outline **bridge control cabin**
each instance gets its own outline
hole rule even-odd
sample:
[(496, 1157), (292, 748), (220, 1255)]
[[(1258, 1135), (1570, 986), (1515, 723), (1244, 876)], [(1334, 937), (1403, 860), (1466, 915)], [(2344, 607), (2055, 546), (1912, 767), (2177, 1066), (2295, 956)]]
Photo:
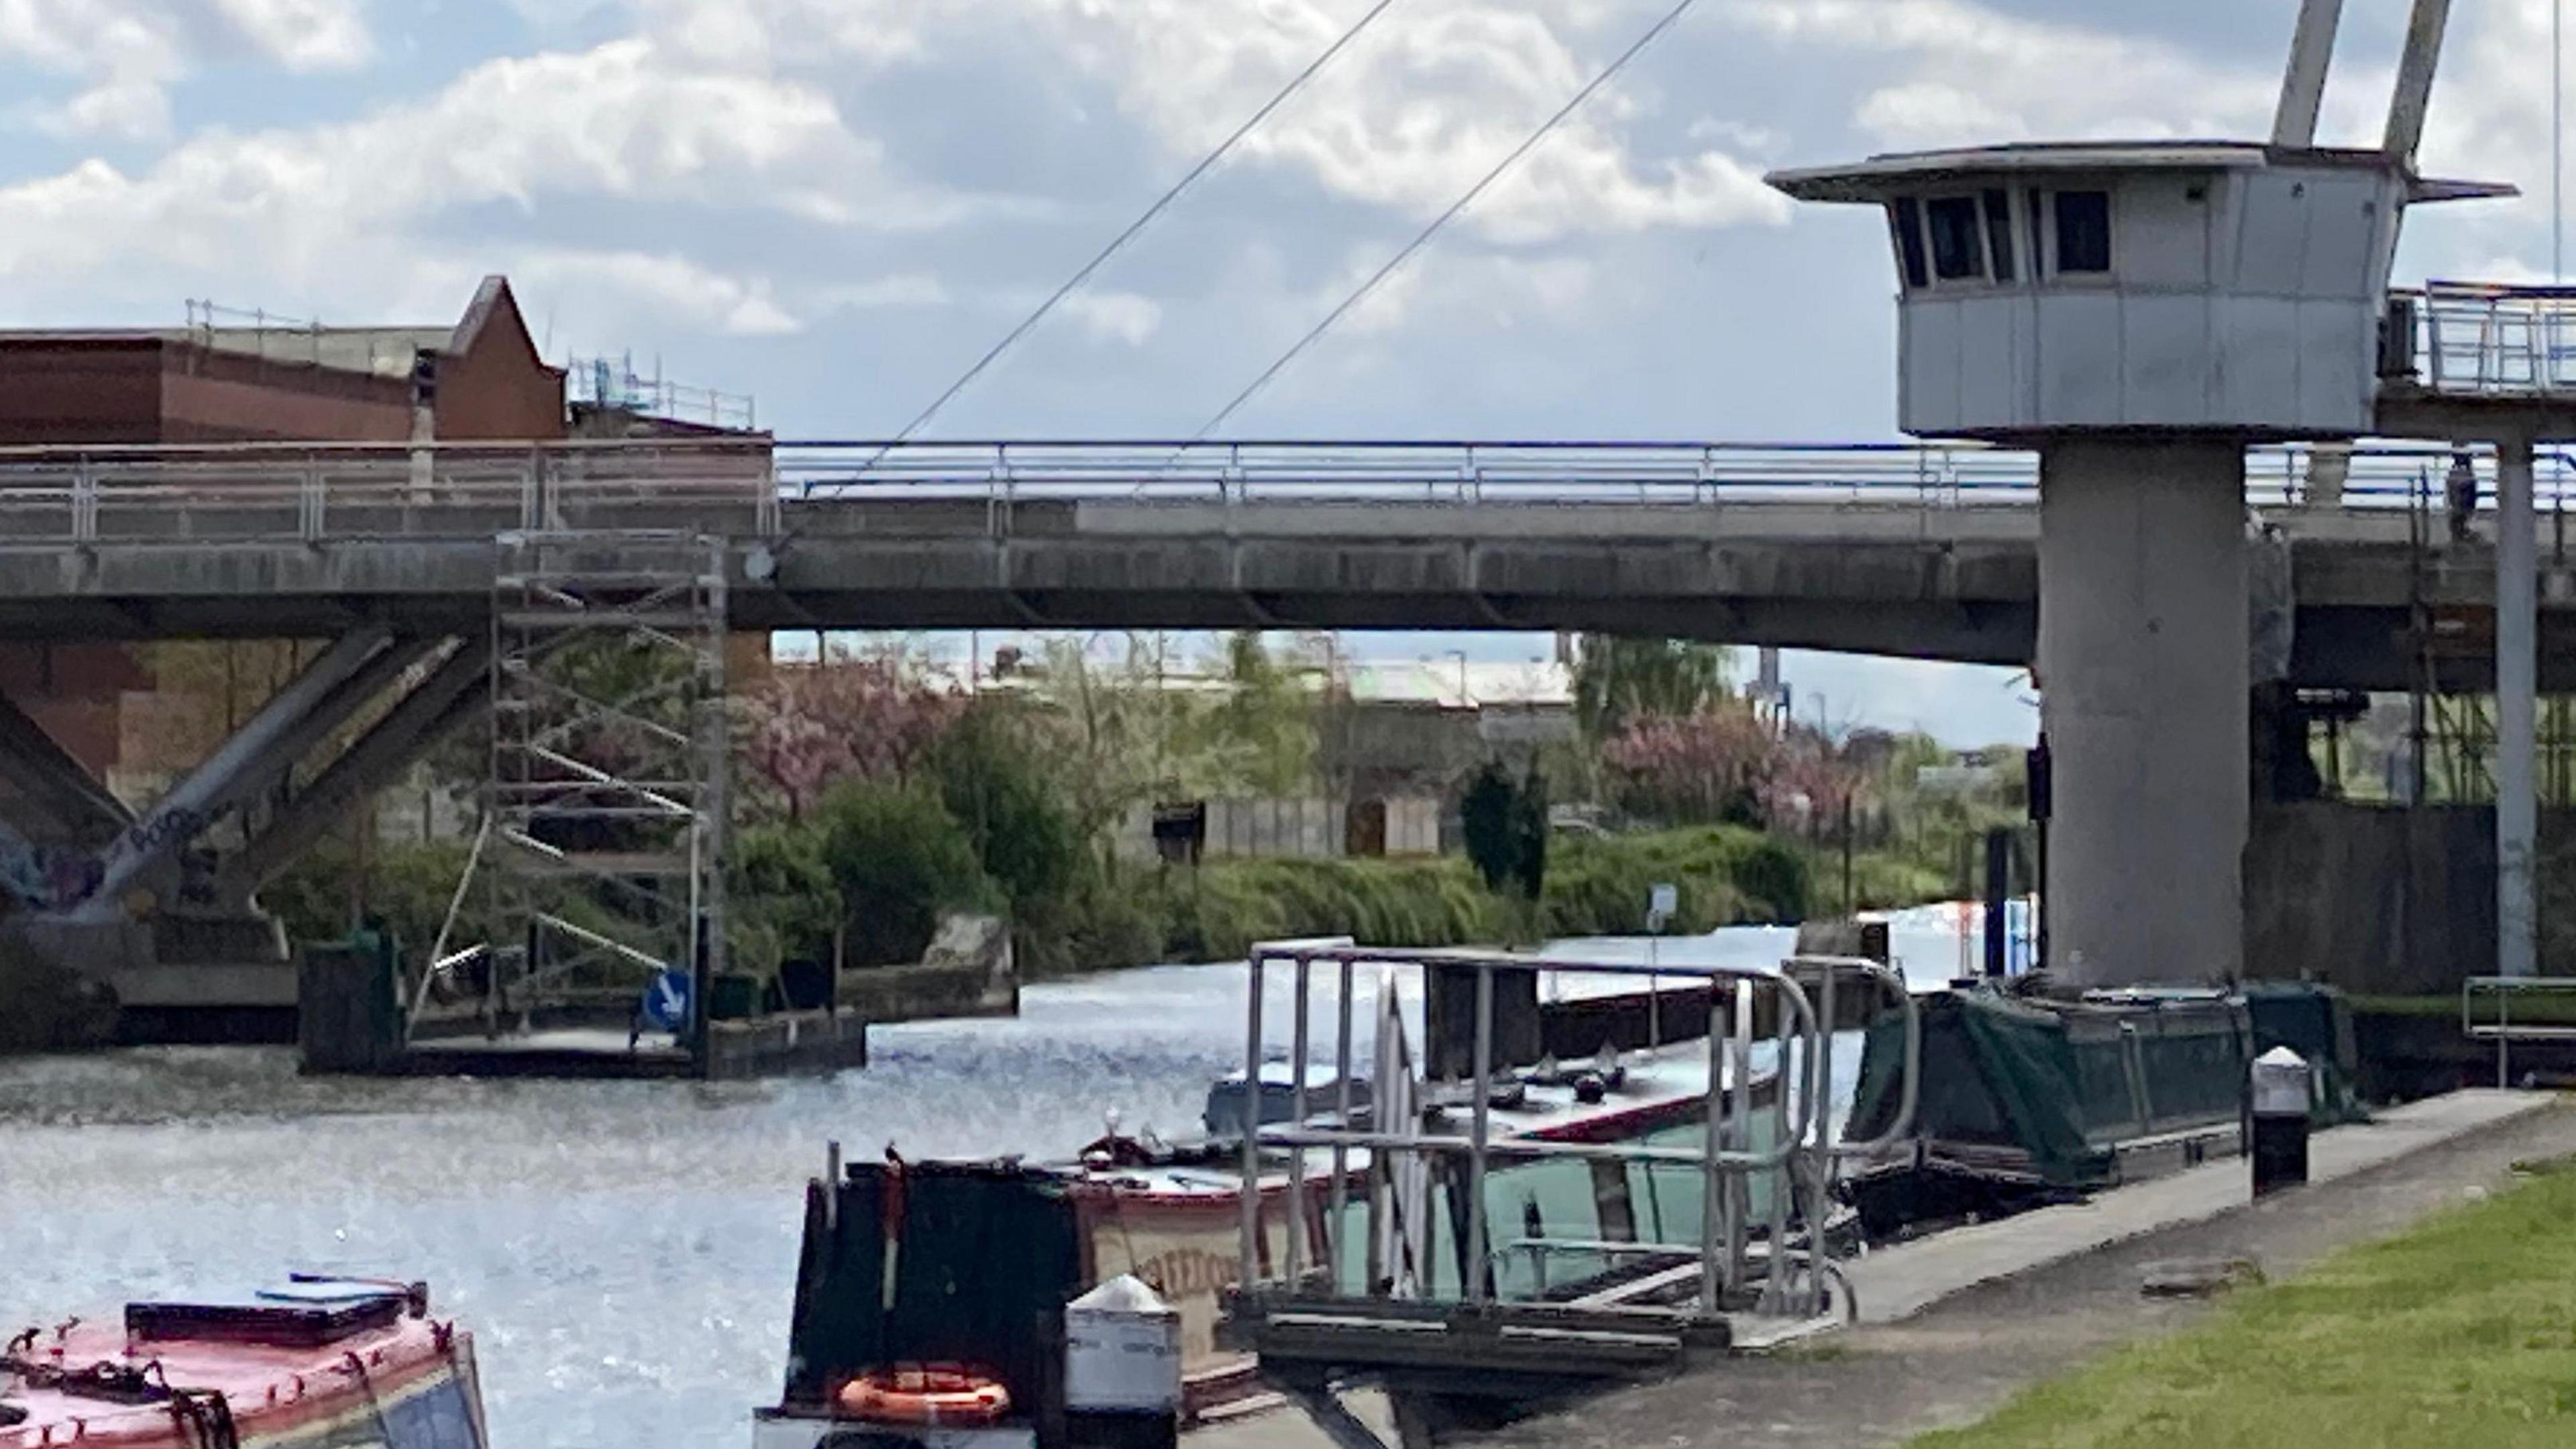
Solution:
[(2061, 430), (2152, 429), (2281, 438), (2354, 436), (2371, 432), (2382, 350), (2381, 323), (2402, 212), (2409, 203), (2512, 194), (2512, 187), (2420, 179), (2384, 152), (2196, 142), (2024, 144), (1878, 157), (1853, 165), (1778, 173), (1772, 183), (1798, 199), (1875, 204), (1886, 210), (1900, 287), (1900, 427), (1917, 435), (2010, 439)]

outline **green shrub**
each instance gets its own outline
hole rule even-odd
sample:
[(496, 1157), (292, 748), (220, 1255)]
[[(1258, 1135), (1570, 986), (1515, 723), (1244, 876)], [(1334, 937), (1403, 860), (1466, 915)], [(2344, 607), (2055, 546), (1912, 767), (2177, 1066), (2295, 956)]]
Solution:
[(863, 966), (907, 963), (918, 959), (934, 935), (939, 917), (947, 911), (994, 908), (999, 894), (982, 873), (968, 835), (933, 790), (900, 784), (851, 780), (832, 790), (815, 814), (821, 837), (821, 858), (837, 888), (846, 921), (846, 965)]
[(1805, 919), (1810, 909), (1810, 883), (1806, 861), (1797, 851), (1776, 839), (1766, 837), (1754, 842), (1732, 862), (1732, 880), (1749, 905), (1763, 911), (1772, 922), (1795, 922)]
[[(434, 944), (472, 853), (468, 841), (377, 844), (366, 853), (364, 905), (411, 954), (426, 954)], [(336, 840), (309, 852), (257, 893), (260, 904), (281, 922), (291, 942), (343, 941), (351, 934), (355, 854), (345, 840)], [(453, 939), (457, 942), (481, 941), (488, 936), (487, 894), (479, 882), (465, 894)]]
[(1004, 705), (984, 704), (969, 711), (942, 735), (931, 751), (931, 771), (948, 812), (962, 826), (984, 873), (1000, 887), (1015, 908), (1025, 910), (1042, 902), (1060, 905), (1075, 888), (1089, 853), (1067, 794), (1056, 782), (1060, 774)]
[(835, 929), (842, 917), (839, 890), (826, 857), (823, 830), (809, 825), (787, 824), (744, 829), (732, 838), (727, 887), (729, 961), (737, 969), (766, 974), (788, 960), (833, 961)]

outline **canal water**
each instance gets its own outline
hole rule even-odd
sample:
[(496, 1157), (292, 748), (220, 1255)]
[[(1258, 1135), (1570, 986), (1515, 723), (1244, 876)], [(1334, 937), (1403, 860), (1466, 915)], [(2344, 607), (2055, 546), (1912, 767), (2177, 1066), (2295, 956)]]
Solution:
[[(1094, 1137), (1113, 1108), (1127, 1129), (1193, 1130), (1208, 1082), (1241, 1062), (1243, 967), (1158, 967), (1029, 988), (1019, 1019), (879, 1029), (871, 1069), (826, 1080), (752, 1084), (308, 1081), (295, 1076), (291, 1051), (262, 1049), (149, 1049), (93, 1056), (0, 1061), (0, 1333), (74, 1314), (113, 1314), (127, 1297), (248, 1289), (301, 1268), (429, 1278), (438, 1306), (476, 1331), (496, 1449), (584, 1449), (621, 1444), (746, 1444), (748, 1412), (778, 1393), (805, 1179), (820, 1172), (827, 1138), (857, 1155), (895, 1146), (908, 1156), (1063, 1155)], [(1939, 907), (1901, 918), (1896, 950), (1922, 985), (1954, 974), (1962, 959), (1956, 919)], [(1659, 960), (1770, 963), (1790, 949), (1792, 932), (1744, 928), (1653, 945)], [(1643, 942), (1569, 943), (1566, 951), (1643, 960)], [(1267, 1019), (1286, 1042), (1286, 980), (1274, 983)]]

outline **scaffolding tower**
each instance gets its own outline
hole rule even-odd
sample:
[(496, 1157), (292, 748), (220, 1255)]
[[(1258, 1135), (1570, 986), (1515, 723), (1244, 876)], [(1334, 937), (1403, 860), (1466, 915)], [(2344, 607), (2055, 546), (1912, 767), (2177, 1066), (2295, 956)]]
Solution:
[(702, 1061), (712, 985), (722, 969), (727, 772), (725, 545), (721, 539), (686, 531), (530, 530), (499, 535), (495, 579), (489, 849), (483, 872), (494, 949), (484, 991), (486, 1027), (527, 1026), (552, 1008), (631, 1009), (630, 1046), (648, 1031), (666, 1031)]

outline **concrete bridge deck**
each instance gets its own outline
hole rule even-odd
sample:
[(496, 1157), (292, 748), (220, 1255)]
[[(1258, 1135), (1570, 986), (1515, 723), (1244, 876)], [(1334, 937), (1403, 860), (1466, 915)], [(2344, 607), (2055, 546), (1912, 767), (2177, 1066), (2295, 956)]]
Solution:
[[(1699, 445), (780, 445), (776, 452), (736, 445), (584, 445), (538, 451), (275, 448), (0, 455), (0, 628), (21, 639), (324, 636), (373, 622), (409, 634), (474, 634), (487, 621), (499, 533), (519, 528), (704, 531), (732, 541), (731, 614), (743, 630), (981, 628), (1625, 629), (1726, 642), (2003, 664), (2029, 661), (2036, 623), (2038, 499), (2029, 455), (1974, 447), (1772, 448)], [(2447, 460), (2440, 451), (2395, 446), (2362, 450), (2335, 500), (2313, 495), (2314, 453), (2261, 449), (2248, 456), (2253, 498), (2284, 536), (2299, 611), (2294, 676), (2300, 684), (2393, 689), (2408, 682), (2413, 599), (2473, 612), (2493, 600), (2493, 549), (2478, 537), (2449, 544), (2441, 519), (2411, 516), (2406, 502)], [(2575, 684), (2576, 578), (2556, 519), (2543, 519), (2545, 642), (2556, 688)], [(2475, 688), (2489, 666), (2468, 649), (2452, 677)]]

